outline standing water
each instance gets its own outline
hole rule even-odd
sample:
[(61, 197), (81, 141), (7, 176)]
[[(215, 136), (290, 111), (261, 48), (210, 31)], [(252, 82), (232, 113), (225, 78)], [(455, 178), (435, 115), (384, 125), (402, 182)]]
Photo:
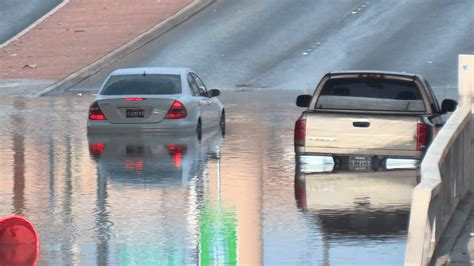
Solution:
[[(2, 98), (0, 118), (0, 217), (12, 214), (24, 215), (35, 225), (41, 239), (40, 264), (66, 265), (125, 264), (179, 265), (184, 264), (290, 264), (294, 265), (317, 264), (402, 264), (407, 240), (407, 228), (412, 189), (416, 182), (416, 172), (412, 170), (369, 172), (332, 171), (321, 173), (309, 173), (296, 167), (293, 150), (293, 125), (302, 110), (295, 106), (296, 91), (265, 91), (224, 91), (220, 99), (226, 107), (227, 121), (226, 135), (222, 137), (218, 129), (206, 131), (201, 142), (194, 136), (167, 136), (152, 134), (133, 134), (87, 135), (86, 122), (91, 96), (27, 98)], [(8, 255), (0, 253), (0, 262)]]

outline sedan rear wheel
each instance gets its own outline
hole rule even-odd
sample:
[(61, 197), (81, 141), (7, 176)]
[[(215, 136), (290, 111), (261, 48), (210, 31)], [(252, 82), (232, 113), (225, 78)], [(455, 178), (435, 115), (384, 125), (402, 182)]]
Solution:
[(196, 132), (198, 140), (201, 140), (202, 138), (202, 124), (200, 119), (199, 118), (198, 123), (196, 127)]
[(221, 116), (219, 124), (221, 130), (221, 134), (224, 135), (225, 135), (225, 129), (226, 125), (225, 122), (226, 124), (225, 117), (225, 112), (223, 109)]

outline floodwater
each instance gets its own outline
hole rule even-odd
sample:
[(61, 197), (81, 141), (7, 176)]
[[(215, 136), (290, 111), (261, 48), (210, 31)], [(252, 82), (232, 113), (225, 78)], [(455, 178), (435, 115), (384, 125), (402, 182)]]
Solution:
[(332, 265), (347, 264), (389, 264), (402, 265), (406, 246), (411, 191), (416, 183), (415, 170), (403, 170), (379, 172), (352, 172), (344, 170), (326, 173), (304, 173), (296, 168), (293, 150), (293, 126), (301, 111), (294, 103), (299, 91), (223, 91), (221, 98), (227, 109), (227, 132), (223, 138), (217, 129), (206, 132), (201, 143), (193, 136), (163, 136), (150, 134), (130, 135), (87, 135), (86, 118), (91, 96), (77, 96), (30, 98), (3, 98), (0, 104), (0, 217), (10, 214), (24, 215), (36, 225), (41, 241), (39, 264), (58, 265), (115, 265), (250, 264)]

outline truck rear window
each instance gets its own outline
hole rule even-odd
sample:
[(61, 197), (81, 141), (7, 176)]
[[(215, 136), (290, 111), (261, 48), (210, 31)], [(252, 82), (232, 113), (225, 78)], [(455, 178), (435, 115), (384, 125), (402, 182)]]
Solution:
[(134, 74), (130, 75), (121, 75), (111, 76), (107, 81), (103, 89), (100, 94), (103, 95), (148, 95), (177, 94), (181, 93), (181, 80), (179, 75), (157, 74), (148, 74), (144, 75), (140, 74)]
[(373, 79), (351, 78), (337, 78), (330, 79), (324, 84), (321, 92), (318, 98), (315, 109), (347, 110), (390, 111), (417, 112), (421, 112), (425, 111), (424, 101), (418, 88), (414, 82), (401, 80), (387, 79)]

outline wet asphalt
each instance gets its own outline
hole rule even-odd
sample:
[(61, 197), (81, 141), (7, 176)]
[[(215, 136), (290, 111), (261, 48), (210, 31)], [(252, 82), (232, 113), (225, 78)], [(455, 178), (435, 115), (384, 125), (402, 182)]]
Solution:
[(473, 54), (474, 25), (472, 1), (466, 0), (452, 2), (424, 0), (416, 1), (327, 1), (323, 0), (279, 1), (264, 0), (260, 1), (243, 0), (239, 1), (219, 1), (181, 26), (122, 59), (76, 87), (75, 90), (95, 91), (108, 73), (115, 68), (138, 66), (180, 66), (189, 67), (201, 74), (209, 87), (221, 89), (249, 88), (269, 88), (295, 90), (312, 90), (323, 74), (330, 71), (368, 69), (411, 72), (424, 75), (429, 81), (440, 99), (457, 97), (457, 55), (464, 53)]

